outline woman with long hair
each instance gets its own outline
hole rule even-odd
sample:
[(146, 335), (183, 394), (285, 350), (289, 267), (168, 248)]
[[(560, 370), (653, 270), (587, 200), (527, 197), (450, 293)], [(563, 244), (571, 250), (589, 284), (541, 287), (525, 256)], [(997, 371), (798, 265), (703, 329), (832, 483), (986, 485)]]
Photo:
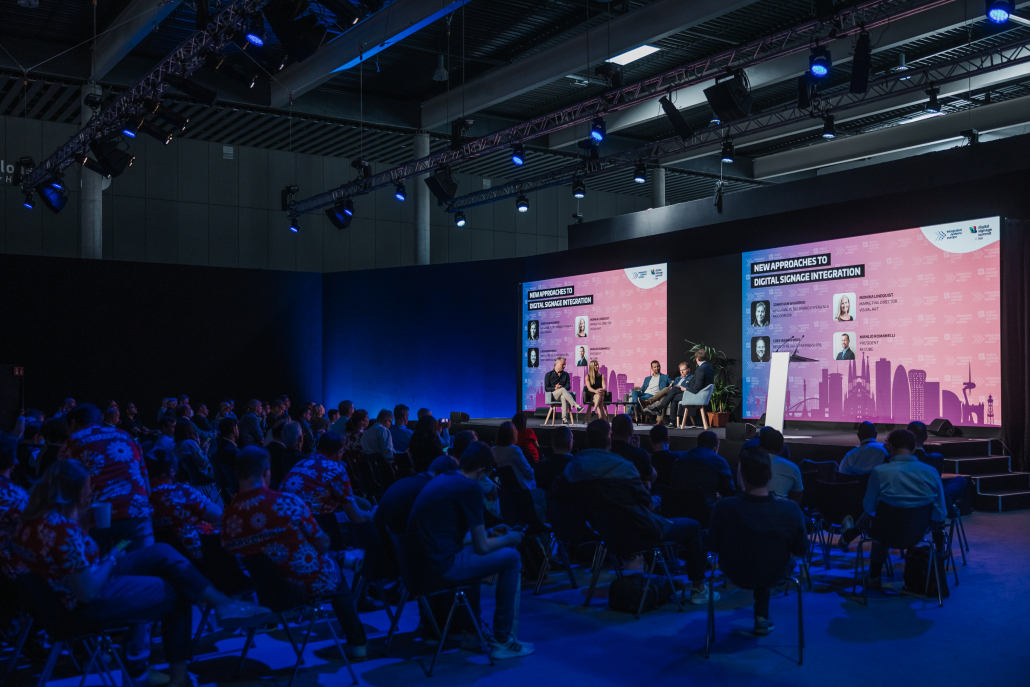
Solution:
[(837, 322), (852, 321), (855, 319), (851, 314), (851, 305), (849, 297), (846, 295), (842, 295), (838, 303), (837, 311), (834, 318)]
[(512, 423), (516, 430), (518, 439), (515, 445), (519, 447), (531, 465), (535, 465), (539, 462), (540, 456), (540, 446), (539, 441), (533, 429), (528, 428), (528, 420), (526, 415), (520, 412), (515, 414), (512, 419)]
[(362, 437), (369, 424), (369, 419), (368, 410), (360, 409), (355, 411), (345, 425), (345, 445), (344, 458), (352, 470), (356, 470), (357, 462), (363, 458), (363, 450), (361, 444)]
[(587, 321), (586, 317), (578, 317), (577, 320), (577, 327), (576, 336), (579, 338), (587, 337)]
[[(204, 602), (214, 605), (220, 626), (227, 629), (262, 625), (272, 613), (267, 609), (231, 599), (214, 588), (188, 560), (168, 545), (158, 544), (126, 554), (118, 545), (102, 558), (97, 543), (88, 534), (84, 524), (89, 525), (91, 488), (89, 473), (81, 462), (66, 458), (52, 465), (33, 489), (15, 537), (15, 569), (18, 574), (30, 574), (46, 582), (66, 608), (82, 615), (88, 621), (103, 625), (161, 621), (164, 654), (169, 663), (170, 683), (176, 687), (193, 686), (186, 669), (191, 645), (192, 604)], [(127, 658), (149, 655), (146, 624), (133, 626), (126, 648)], [(148, 669), (146, 659), (127, 660), (126, 668), (136, 679), (145, 681)]]
[(505, 466), (511, 466), (520, 485), (527, 489), (536, 489), (534, 471), (522, 451), (518, 446), (518, 433), (512, 422), (504, 422), (499, 426), (496, 437), (496, 444), (493, 448), (493, 455), (498, 468)]
[(607, 405), (605, 404), (606, 396), (606, 385), (604, 377), (600, 373), (598, 360), (592, 359), (589, 364), (588, 372), (585, 379), (584, 386), (584, 403), (593, 406), (593, 410), (597, 413), (599, 418), (608, 419)]
[(409, 442), (408, 451), (411, 457), (414, 468), (417, 472), (426, 472), (433, 461), (445, 452), (437, 427), (436, 420), (429, 414), (419, 419)]
[(212, 468), (208, 459), (197, 440), (196, 429), (192, 422), (184, 417), (176, 421), (174, 432), (174, 438), (175, 442), (173, 452), (178, 464), (181, 465), (189, 461), (189, 465), (199, 473), (208, 477), (212, 477)]

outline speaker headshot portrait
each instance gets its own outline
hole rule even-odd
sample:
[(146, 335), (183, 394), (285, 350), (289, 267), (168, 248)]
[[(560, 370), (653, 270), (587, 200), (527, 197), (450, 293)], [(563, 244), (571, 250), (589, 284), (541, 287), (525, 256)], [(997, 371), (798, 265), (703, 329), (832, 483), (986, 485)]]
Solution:
[(855, 321), (855, 311), (856, 297), (855, 293), (840, 293), (833, 296), (833, 305), (834, 321), (839, 322), (851, 322)]
[(589, 351), (587, 347), (580, 345), (575, 348), (575, 366), (580, 367), (585, 367), (589, 366)]
[(527, 329), (527, 338), (530, 340), (539, 340), (539, 321), (533, 320), (528, 322)]
[(577, 338), (584, 338), (588, 336), (588, 318), (584, 316), (576, 317), (575, 333)]
[(834, 334), (833, 347), (834, 355), (834, 359), (840, 361), (846, 361), (855, 360), (856, 356), (853, 347), (856, 343), (857, 339), (855, 332), (839, 332)]
[(539, 366), (539, 348), (529, 348), (527, 352), (527, 366), (531, 368), (535, 368)]
[(765, 300), (761, 301), (756, 301), (752, 303), (751, 312), (751, 326), (756, 327), (765, 327), (769, 325), (770, 321), (769, 317), (770, 313), (770, 301)]
[(770, 362), (770, 337), (766, 336), (751, 337), (751, 362)]

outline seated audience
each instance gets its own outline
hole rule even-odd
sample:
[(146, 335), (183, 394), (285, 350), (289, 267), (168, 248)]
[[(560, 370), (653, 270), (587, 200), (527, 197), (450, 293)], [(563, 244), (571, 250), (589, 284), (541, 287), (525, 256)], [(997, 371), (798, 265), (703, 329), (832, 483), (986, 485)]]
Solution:
[(153, 522), (156, 528), (165, 527), (173, 531), (193, 562), (202, 559), (201, 534), (215, 534), (222, 515), (222, 509), (189, 484), (176, 481), (178, 458), (160, 449), (155, 449), (147, 462), (151, 483), (150, 500), (154, 510)]
[(305, 458), (294, 465), (286, 475), (282, 483), (282, 492), (296, 495), (307, 504), (313, 514), (329, 514), (341, 510), (346, 514), (350, 522), (365, 522), (371, 520), (371, 514), (358, 509), (343, 458), (344, 443), (342, 437), (333, 432), (328, 432), (319, 437), (316, 454)]
[(41, 432), (46, 443), (45, 447), (37, 457), (36, 472), (36, 480), (56, 461), (63, 450), (69, 435), (66, 416), (50, 418), (41, 424)]
[(177, 421), (173, 411), (162, 416), (158, 423), (159, 436), (154, 443), (153, 448), (165, 450), (170, 453), (174, 451), (175, 439), (174, 440), (175, 426)]
[[(317, 437), (327, 431), (329, 426), (329, 420), (325, 415), (325, 407), (319, 403), (312, 406), (312, 418), (310, 423), (313, 434)], [(316, 440), (316, 451), (317, 449), (317, 438)]]
[[(767, 487), (772, 475), (772, 462), (767, 452), (757, 446), (741, 450), (738, 466), (738, 477), (742, 492), (735, 497), (722, 499), (714, 506), (707, 540), (709, 549), (719, 554), (720, 569), (736, 585), (754, 592), (754, 635), (767, 635), (775, 629), (769, 614), (770, 589), (762, 568), (782, 560), (782, 573), (776, 581), (789, 577), (795, 568), (792, 556), (803, 557), (807, 555), (809, 545), (803, 513), (796, 503), (776, 498)], [(747, 548), (746, 542), (754, 543), (762, 543), (754, 549)]]
[[(863, 514), (852, 526), (849, 516), (845, 518), (844, 526), (839, 542), (842, 549), (847, 552), (850, 542), (863, 532), (871, 534), (877, 503), (882, 502), (897, 508), (912, 508), (932, 504), (931, 525), (936, 528), (942, 525), (947, 515), (947, 509), (943, 486), (940, 477), (932, 467), (921, 462), (913, 455), (916, 445), (915, 435), (907, 430), (893, 430), (884, 445), (891, 457), (891, 461), (875, 468), (870, 475), (863, 503)], [(868, 589), (882, 588), (881, 579), (882, 568), (887, 556), (887, 549), (874, 542), (870, 555)]]
[[(453, 583), (475, 580), (497, 575), (494, 586), (496, 598), (492, 637), (488, 640), (490, 653), (494, 659), (516, 658), (534, 653), (533, 645), (519, 640), (513, 633), (521, 568), (520, 554), (513, 548), (522, 542), (522, 532), (508, 532), (502, 525), (488, 532), (484, 525), (484, 511), (479, 479), (495, 467), (493, 452), (483, 442), (474, 442), (461, 454), (459, 470), (444, 473), (432, 479), (420, 492), (413, 506), (407, 529), (420, 542), (429, 574)], [(473, 584), (467, 594), (475, 615), (480, 616), (480, 584)], [(471, 535), (471, 546), (464, 543), (467, 535)]]
[(149, 501), (146, 469), (138, 444), (122, 430), (100, 426), (101, 413), (92, 403), (75, 406), (66, 416), (70, 436), (65, 447), (68, 456), (81, 462), (90, 473), (92, 504), (109, 503), (111, 510), (110, 538), (112, 542), (131, 541), (126, 551), (131, 552), (154, 544), (151, 516), (153, 511)]
[(943, 479), (944, 459), (943, 455), (938, 453), (927, 453), (923, 447), (928, 437), (928, 431), (925, 423), (914, 421), (907, 426), (908, 431), (912, 432), (916, 440), (916, 447), (912, 454), (921, 462), (934, 468), (942, 478), (945, 493), (947, 497), (946, 502), (948, 509), (948, 517), (953, 517), (958, 514), (954, 504), (955, 500), (960, 499), (966, 490), (968, 482), (967, 477), (962, 475), (953, 475), (946, 480)]
[(393, 424), (394, 417), (391, 411), (384, 409), (379, 412), (375, 424), (366, 429), (361, 438), (361, 448), (367, 460), (378, 455), (389, 463), (393, 463), (394, 448), (390, 431)]
[(250, 445), (263, 446), (264, 434), (261, 424), (261, 419), (258, 413), (262, 405), (260, 400), (252, 399), (247, 406), (247, 411), (239, 422), (239, 437), (238, 444), (241, 448)]
[(768, 487), (771, 492), (782, 498), (788, 498), (800, 504), (803, 496), (803, 483), (799, 468), (791, 461), (783, 455), (785, 447), (783, 436), (777, 429), (766, 427), (759, 433), (759, 446), (769, 454), (772, 461), (772, 477)]
[(409, 444), (413, 434), (413, 430), (408, 429), (409, 410), (408, 406), (401, 404), (394, 407), (394, 414), (395, 422), (390, 429), (393, 445), (393, 452), (402, 453), (408, 450)]
[(282, 425), (281, 434), (283, 450), (276, 449), (274, 453), (270, 450), (271, 469), (272, 473), (271, 488), (280, 490), (287, 473), (296, 465), (309, 457), (301, 451), (303, 439), (303, 431), (299, 423), (291, 421), (279, 421)]
[(669, 439), (668, 428), (662, 424), (656, 424), (650, 429), (649, 434), (652, 449), (651, 462), (656, 475), (656, 483), (660, 485), (668, 484), (670, 479), (675, 461), (682, 456), (682, 453), (669, 450)]
[(357, 462), (363, 458), (363, 451), (361, 443), (369, 422), (368, 418), (368, 414), (366, 410), (360, 409), (354, 411), (349, 419), (345, 423), (346, 432), (344, 436), (346, 441), (345, 454), (345, 458), (350, 466), (355, 466)]
[(523, 454), (531, 466), (535, 466), (538, 462), (540, 458), (540, 445), (534, 430), (527, 427), (527, 418), (525, 414), (520, 412), (512, 418), (512, 422), (517, 433), (517, 441), (515, 445), (520, 448)]
[(619, 414), (614, 417), (611, 423), (611, 452), (616, 454), (634, 464), (643, 482), (649, 487), (655, 481), (657, 474), (652, 465), (650, 453), (638, 446), (638, 439), (633, 432), (633, 419), (627, 414)]
[[(450, 447), (452, 440), (448, 432), (449, 420), (445, 419), (441, 419), (436, 421), (441, 440), (445, 447)], [(417, 419), (421, 419), (426, 416), (433, 417), (433, 414), (431, 410), (427, 408), (421, 408), (417, 413)]]
[(268, 488), (271, 476), (268, 453), (263, 449), (251, 446), (241, 450), (235, 459), (240, 491), (225, 510), (222, 521), (222, 543), (228, 551), (245, 557), (263, 553), (275, 563), (287, 581), (308, 595), (332, 595), (331, 605), (347, 640), (347, 653), (353, 659), (367, 658), (367, 638), (348, 587), (335, 560), (328, 555), (330, 539), (320, 528), (307, 505), (296, 495), (277, 492)]
[[(48, 583), (65, 607), (93, 622), (108, 624), (161, 621), (164, 659), (168, 661), (171, 684), (177, 687), (193, 686), (186, 669), (190, 652), (193, 603), (212, 603), (220, 625), (227, 630), (263, 624), (271, 614), (267, 609), (234, 600), (217, 591), (183, 556), (167, 545), (153, 545), (128, 553), (116, 548), (102, 559), (97, 544), (79, 524), (91, 506), (91, 482), (88, 468), (75, 458), (62, 460), (51, 466), (33, 490), (14, 543), (14, 567), (17, 574), (31, 574)], [(126, 668), (136, 685), (147, 685), (149, 644), (145, 625), (136, 625), (126, 645)], [(77, 423), (99, 411), (91, 405), (92, 411), (78, 415)], [(68, 414), (74, 417), (81, 405)]]
[[(209, 413), (208, 408), (205, 404), (201, 403), (197, 407), (195, 414), (190, 419), (200, 432), (206, 433), (217, 438), (217, 432), (216, 428), (212, 426), (208, 418)], [(123, 419), (123, 429), (125, 423)]]
[(458, 470), (458, 460), (447, 454), (442, 454), (428, 464), (417, 462), (415, 468), (422, 468), (415, 475), (399, 480), (389, 487), (380, 499), (373, 518), (377, 526), (384, 535), (394, 534), (403, 535), (406, 531), (411, 513), (418, 496), (431, 479), (443, 473)]
[(216, 449), (211, 461), (215, 480), (224, 489), (228, 490), (230, 494), (234, 494), (239, 490), (235, 473), (235, 461), (238, 450), (237, 442), (239, 437), (239, 427), (236, 418), (226, 417), (218, 422), (219, 434)]
[(573, 459), (572, 450), (574, 443), (572, 429), (566, 426), (560, 426), (551, 431), (551, 443), (552, 453), (537, 464), (534, 470), (537, 486), (545, 491), (550, 491), (555, 479), (564, 472), (567, 465)]
[(690, 599), (691, 604), (706, 604), (709, 598), (704, 582), (706, 562), (697, 521), (686, 518), (666, 519), (651, 512), (651, 495), (645, 487), (635, 466), (611, 451), (611, 431), (607, 421), (598, 418), (587, 426), (587, 448), (575, 455), (563, 474), (555, 483), (554, 492), (575, 498), (586, 518), (612, 548), (630, 551), (656, 546), (662, 542), (673, 542), (683, 546), (688, 576), (692, 584)]
[(176, 422), (174, 432), (175, 443), (173, 453), (179, 466), (189, 461), (189, 466), (193, 468), (198, 475), (212, 477), (212, 469), (209, 461), (197, 442), (196, 426), (188, 420), (181, 420)]
[[(761, 434), (769, 430), (773, 430), (773, 427), (762, 427), (759, 431), (758, 435), (745, 441), (741, 448), (742, 449), (756, 446), (760, 446)], [(783, 443), (782, 451), (777, 455), (790, 461), (792, 460), (789, 445)]]
[(845, 474), (860, 475), (870, 473), (876, 467), (884, 463), (887, 454), (882, 444), (876, 442), (877, 432), (875, 425), (871, 422), (866, 421), (859, 424), (857, 435), (860, 442), (859, 446), (848, 452), (842, 460), (839, 467), (839, 472)]
[(119, 428), (120, 422), (120, 413), (118, 407), (109, 407), (102, 412), (102, 425), (109, 428), (115, 429)]
[(312, 416), (314, 403), (307, 403), (300, 406), (295, 416), (295, 421), (300, 425), (302, 432), (302, 442), (301, 451), (306, 454), (310, 454), (315, 448), (315, 438), (310, 423)]
[(423, 418), (417, 422), (416, 429), (412, 432), (408, 449), (415, 470), (419, 472), (424, 471), (425, 467), (438, 457), (445, 454), (444, 448), (437, 432), (433, 418)]
[(512, 422), (504, 422), (499, 426), (496, 437), (496, 444), (492, 450), (498, 468), (506, 466), (511, 466), (520, 486), (527, 489), (532, 489), (536, 488), (534, 472), (522, 451), (517, 445), (518, 434)]
[(266, 441), (263, 447), (269, 452), (272, 472), (272, 480), (271, 485), (273, 489), (278, 489), (281, 484), (282, 478), (289, 469), (284, 469), (284, 457), (287, 450), (283, 440), (282, 432), (288, 420), (279, 419), (271, 426), (266, 434)]
[(337, 409), (339, 416), (330, 427), (330, 430), (338, 433), (345, 437), (347, 433), (347, 424), (351, 417), (355, 411), (353, 402), (346, 400), (340, 402)]
[(29, 498), (28, 492), (13, 482), (11, 478), (15, 466), (18, 441), (14, 437), (0, 430), (0, 573), (12, 578), (10, 567), (10, 545)]
[(695, 448), (683, 453), (674, 465), (669, 485), (676, 489), (685, 489), (700, 488), (704, 494), (706, 504), (711, 508), (720, 497), (734, 496), (735, 489), (731, 470), (726, 460), (718, 454), (719, 440), (715, 432), (705, 431), (697, 435)]
[[(499, 486), (487, 472), (479, 479), (479, 485), (483, 493), (483, 500), (485, 511), (494, 521), (499, 522), (503, 520), (500, 510), (498, 496)], [(478, 440), (478, 436), (474, 430), (464, 430), (453, 437), (453, 444), (448, 450), (448, 454), (452, 456), (456, 462), (467, 447)], [(430, 414), (424, 415), (420, 422), (425, 421), (432, 424), (434, 428), (438, 426), (435, 419)]]

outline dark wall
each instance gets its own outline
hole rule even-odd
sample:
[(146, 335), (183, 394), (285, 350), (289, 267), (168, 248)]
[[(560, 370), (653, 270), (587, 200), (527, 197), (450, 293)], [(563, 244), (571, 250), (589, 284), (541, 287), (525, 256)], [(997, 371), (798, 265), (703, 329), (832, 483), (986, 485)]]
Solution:
[(268, 399), (286, 392), (293, 399), (321, 399), (322, 321), (321, 275), (315, 274), (0, 255), (0, 293), (4, 294), (3, 333), (0, 337), (0, 362), (25, 367), (26, 403), (51, 415), (65, 396), (98, 403), (111, 399), (137, 402), (145, 423), (153, 424), (159, 396), (185, 394), (210, 406), (229, 396), (241, 404), (249, 397)]

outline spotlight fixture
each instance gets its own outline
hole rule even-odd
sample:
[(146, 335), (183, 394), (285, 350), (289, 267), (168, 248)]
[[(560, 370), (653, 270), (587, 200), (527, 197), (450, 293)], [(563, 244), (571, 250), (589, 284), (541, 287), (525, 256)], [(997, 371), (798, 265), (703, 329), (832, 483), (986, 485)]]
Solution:
[(217, 99), (217, 92), (206, 88), (187, 79), (181, 76), (170, 74), (166, 74), (162, 80), (181, 92), (208, 106), (213, 106)]
[(986, 16), (992, 23), (999, 24), (1003, 24), (1007, 22), (1014, 11), (1013, 2), (1010, 0), (987, 0), (986, 5)]
[(23, 206), (28, 209), (31, 210), (35, 208), (35, 204), (33, 198), (32, 191), (25, 193), (25, 199), (23, 202)]
[(291, 215), (290, 219), (289, 230), (293, 233), (299, 233), (300, 224), (299, 221), (299, 216)]
[[(893, 74), (903, 73), (909, 70), (909, 68), (906, 63), (906, 58), (905, 53), (900, 53), (898, 56), (898, 65), (888, 70)], [(901, 77), (899, 80), (907, 80), (912, 77), (906, 75)]]
[(48, 183), (49, 186), (55, 189), (62, 191), (66, 189), (64, 181), (64, 175), (60, 172), (55, 172)]
[(53, 181), (37, 184), (36, 189), (44, 206), (56, 214), (63, 210), (68, 200), (68, 196), (64, 191), (63, 184), (59, 186), (55, 187)]
[(80, 154), (77, 158), (78, 162), (85, 168), (105, 178), (111, 178), (111, 175), (100, 163), (84, 154)]
[(156, 126), (151, 122), (142, 119), (136, 129), (146, 134), (166, 145), (167, 145), (172, 141), (173, 135)]
[(853, 94), (865, 94), (868, 89), (868, 83), (871, 66), (871, 45), (869, 33), (863, 30), (857, 39), (851, 67), (851, 78), (849, 92)]
[(573, 182), (573, 194), (574, 198), (579, 199), (584, 199), (586, 192), (586, 186), (584, 181), (580, 179), (575, 179)]
[(832, 63), (831, 52), (824, 46), (820, 46), (812, 49), (810, 57), (810, 71), (812, 75), (818, 79), (826, 77), (829, 73)]
[(714, 112), (710, 120), (710, 127), (716, 127), (721, 126), (721, 120)]
[(353, 201), (348, 197), (342, 201), (342, 210), (343, 214), (349, 217), (353, 217), (354, 212)]
[(466, 118), (460, 118), (451, 122), (451, 149), (455, 150), (459, 150), (466, 140), (468, 132), (474, 124), (474, 120)]
[(933, 85), (925, 89), (925, 91), (929, 98), (924, 108), (927, 113), (937, 114), (941, 112), (941, 107), (937, 97), (940, 91), (939, 86)]
[(359, 172), (359, 179), (366, 179), (372, 176), (372, 171), (371, 164), (364, 159), (358, 158), (351, 162), (351, 167)]
[(247, 27), (245, 31), (245, 37), (248, 42), (256, 46), (260, 47), (264, 46), (265, 40), (265, 26), (264, 15), (259, 11), (253, 14), (247, 23)]
[(517, 144), (512, 148), (511, 162), (517, 166), (522, 166), (525, 161), (525, 151), (522, 144)]
[(425, 183), (438, 201), (438, 205), (441, 206), (446, 202), (452, 200), (456, 194), (457, 190), (458, 184), (452, 177), (450, 168), (446, 167), (441, 167), (434, 171), (433, 174), (425, 178)]
[(159, 117), (171, 125), (180, 132), (185, 131), (189, 118), (173, 110), (168, 109), (164, 107), (161, 107), (154, 113)]
[[(127, 168), (131, 166), (135, 158), (128, 152), (119, 148), (120, 133), (113, 133), (98, 139), (91, 141), (89, 145), (100, 167), (106, 172), (106, 176), (116, 177), (123, 173)], [(84, 163), (88, 167), (88, 163)]]
[(291, 207), (295, 199), (296, 194), (299, 192), (299, 186), (295, 185), (289, 185), (283, 188), (280, 193), (281, 201), (281, 209), (284, 213), (290, 211)]
[(405, 186), (403, 182), (397, 182), (395, 186), (395, 197), (397, 200), (402, 202), (406, 200), (406, 191)]
[(732, 141), (728, 136), (723, 141), (721, 155), (722, 155), (721, 160), (723, 163), (732, 164), (734, 161), (734, 147)]
[(596, 160), (600, 158), (598, 142), (592, 138), (577, 142), (577, 146), (587, 152), (590, 160)]
[(753, 101), (749, 81), (746, 74), (742, 69), (733, 73), (730, 78), (725, 78), (703, 91), (706, 98), (713, 111), (712, 125), (718, 126), (725, 122), (730, 122), (744, 118), (749, 115)]
[(353, 206), (350, 198), (344, 198), (338, 200), (334, 203), (333, 207), (326, 209), (325, 213), (331, 222), (336, 228), (341, 230), (346, 228), (350, 225), (353, 215)]
[(603, 117), (597, 117), (592, 121), (590, 135), (593, 140), (599, 142), (604, 140), (606, 133), (606, 124)]
[(685, 142), (689, 140), (693, 137), (694, 132), (678, 109), (675, 106), (667, 97), (662, 97), (659, 102), (667, 118), (681, 140)]
[(823, 118), (824, 123), (822, 133), (822, 138), (830, 140), (836, 138), (835, 125), (835, 116), (831, 114), (826, 114)]
[(528, 212), (529, 208), (529, 202), (527, 197), (523, 194), (519, 194), (517, 198), (517, 208), (518, 212), (523, 213)]
[(448, 71), (444, 65), (444, 55), (440, 54), (438, 57), (438, 65), (434, 72), (432, 77), (434, 81), (441, 82), (448, 81), (449, 77)]
[(29, 156), (24, 156), (15, 161), (13, 175), (11, 181), (12, 185), (16, 186), (20, 186), (25, 176), (31, 173), (35, 166), (33, 159)]
[(466, 218), (463, 212), (460, 211), (455, 214), (455, 222), (456, 226), (460, 227), (464, 227), (466, 224)]
[(633, 179), (635, 183), (642, 184), (646, 182), (646, 165), (643, 163), (638, 163), (635, 168), (634, 173)]
[(121, 130), (122, 135), (132, 139), (136, 138), (137, 127), (138, 121), (131, 119), (124, 124)]

